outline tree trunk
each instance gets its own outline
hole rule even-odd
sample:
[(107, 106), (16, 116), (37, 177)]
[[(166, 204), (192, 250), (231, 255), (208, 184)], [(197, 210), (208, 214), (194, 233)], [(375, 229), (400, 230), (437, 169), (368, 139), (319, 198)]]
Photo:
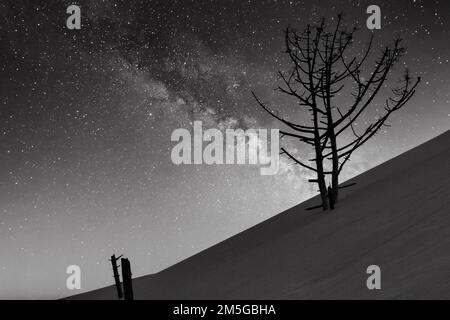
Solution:
[(120, 277), (118, 271), (117, 262), (117, 258), (114, 256), (116, 255), (112, 255), (110, 260), (112, 265), (113, 273), (114, 278), (116, 287), (117, 293), (119, 299), (122, 299), (123, 295), (120, 279)]
[(332, 160), (332, 164), (331, 187), (331, 191), (329, 188), (328, 192), (332, 191), (333, 204), (337, 203), (338, 199), (339, 185), (339, 163), (337, 147), (336, 135), (335, 133), (331, 107), (327, 107), (327, 113), (328, 125), (327, 129), (330, 141), (331, 152)]
[(323, 159), (322, 155), (320, 151), (320, 141), (318, 141), (318, 147), (314, 148), (316, 149), (316, 161), (317, 177), (317, 181), (319, 188), (320, 193), (322, 202), (323, 210), (328, 210), (328, 203), (327, 190), (324, 171), (323, 166)]
[(330, 210), (334, 210), (335, 206), (335, 202), (332, 189), (330, 185), (328, 188), (328, 196), (330, 208)]
[(331, 128), (330, 136), (330, 140), (332, 151), (332, 177), (331, 186), (333, 198), (334, 203), (337, 203), (338, 199), (339, 187), (339, 162), (337, 148), (336, 138), (335, 133), (333, 128)]
[(134, 297), (132, 283), (132, 276), (130, 264), (129, 259), (122, 258), (121, 260), (122, 272), (123, 283), (124, 291), (124, 296), (125, 300), (134, 300)]

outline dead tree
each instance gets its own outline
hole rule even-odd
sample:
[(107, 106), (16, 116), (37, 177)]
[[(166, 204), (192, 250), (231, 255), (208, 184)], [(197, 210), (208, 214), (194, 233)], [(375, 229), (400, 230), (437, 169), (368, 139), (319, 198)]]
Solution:
[[(385, 124), (392, 113), (402, 108), (413, 96), (420, 79), (413, 80), (406, 70), (399, 86), (393, 89), (391, 95), (385, 98), (384, 113), (358, 133), (354, 126), (384, 87), (394, 65), (404, 55), (405, 50), (399, 39), (386, 47), (370, 66), (371, 70), (367, 72), (367, 80), (361, 74), (367, 64), (372, 50), (373, 35), (369, 40), (364, 52), (359, 58), (351, 54), (356, 27), (350, 30), (342, 25), (342, 15), (338, 15), (335, 25), (327, 28), (324, 19), (316, 26), (308, 25), (301, 33), (288, 27), (285, 31), (285, 41), (286, 53), (292, 66), (288, 72), (278, 71), (282, 84), (278, 89), (283, 93), (295, 99), (299, 106), (310, 113), (310, 118), (308, 124), (290, 121), (265, 104), (253, 93), (256, 100), (263, 109), (289, 129), (280, 131), (281, 136), (296, 139), (312, 147), (316, 156), (309, 160), (312, 164), (302, 162), (283, 147), (281, 152), (301, 166), (316, 173), (316, 178), (308, 181), (318, 184), (322, 202), (322, 209), (333, 208), (339, 197), (339, 175), (353, 153), (378, 132)], [(350, 102), (339, 106), (335, 97), (349, 95)], [(327, 179), (332, 186), (327, 190)], [(354, 138), (347, 140), (350, 132)]]
[(112, 255), (110, 260), (112, 265), (113, 272), (113, 276), (115, 281), (116, 288), (119, 300), (120, 299), (122, 299), (123, 295), (122, 288), (120, 280), (120, 278), (118, 270), (117, 260), (121, 258), (123, 256), (121, 255), (116, 258), (115, 255)]
[(132, 283), (132, 277), (131, 268), (129, 260), (130, 259), (124, 258), (121, 259), (122, 271), (123, 284), (124, 292), (124, 296), (125, 300), (134, 300), (134, 297)]

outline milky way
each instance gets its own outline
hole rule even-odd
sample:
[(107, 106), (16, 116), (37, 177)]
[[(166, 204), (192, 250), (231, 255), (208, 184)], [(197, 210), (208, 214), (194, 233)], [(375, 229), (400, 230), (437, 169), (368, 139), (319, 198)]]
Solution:
[[(0, 79), (0, 297), (53, 298), (74, 294), (65, 287), (67, 265), (78, 264), (82, 271), (82, 290), (88, 290), (111, 284), (112, 276), (108, 259), (111, 254), (123, 254), (131, 259), (134, 276), (154, 273), (292, 206), (313, 195), (316, 191), (306, 180), (310, 174), (283, 158), (280, 173), (275, 176), (261, 176), (256, 166), (174, 166), (170, 160), (171, 132), (177, 128), (190, 128), (194, 120), (200, 120), (209, 128), (278, 128), (278, 124), (260, 110), (251, 95), (252, 90), (291, 119), (299, 116), (287, 99), (274, 90), (279, 85), (277, 71), (286, 68), (287, 60), (283, 53), (283, 29), (290, 25), (300, 28), (323, 17), (331, 21), (342, 11), (348, 25), (358, 24), (359, 30), (354, 52), (357, 56), (371, 32), (365, 26), (367, 5), (378, 4), (382, 11), (382, 29), (373, 31), (377, 50), (400, 35), (408, 46), (408, 52), (397, 68), (407, 67), (424, 80), (411, 102), (390, 120), (391, 125), (354, 157), (345, 174), (350, 177), (417, 145), (450, 128), (449, 35), (450, 4), (446, 1), (200, 1), (77, 1), (82, 13), (82, 30), (68, 30), (65, 24), (68, 1), (0, 1), (1, 28)], [(309, 155), (300, 144), (289, 146), (303, 156)]]

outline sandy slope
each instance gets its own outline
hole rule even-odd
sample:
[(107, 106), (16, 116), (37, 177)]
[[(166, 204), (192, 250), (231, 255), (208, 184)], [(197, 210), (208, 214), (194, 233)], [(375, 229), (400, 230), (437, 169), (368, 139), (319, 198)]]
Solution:
[[(135, 298), (140, 299), (299, 299), (322, 298), (326, 299), (347, 298), (450, 298), (450, 130), (440, 136), (351, 180), (358, 182), (357, 186), (342, 190), (342, 194), (338, 209), (330, 213), (307, 212), (303, 209), (317, 203), (318, 199), (311, 199), (198, 254), (156, 274), (134, 279)], [(366, 286), (366, 267), (372, 264), (380, 265), (382, 271), (381, 290), (369, 291)], [(113, 286), (71, 297), (86, 299), (116, 299)]]

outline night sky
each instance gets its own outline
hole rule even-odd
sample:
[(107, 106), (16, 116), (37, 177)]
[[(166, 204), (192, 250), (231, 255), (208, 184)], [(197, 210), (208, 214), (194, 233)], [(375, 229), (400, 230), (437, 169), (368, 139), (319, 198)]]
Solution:
[[(310, 174), (282, 157), (280, 172), (274, 176), (261, 176), (257, 166), (227, 166), (173, 165), (170, 158), (172, 131), (178, 128), (190, 129), (194, 120), (200, 120), (209, 128), (279, 128), (278, 124), (258, 107), (251, 94), (252, 90), (291, 119), (299, 118), (288, 99), (274, 89), (280, 84), (276, 71), (287, 69), (288, 61), (284, 53), (283, 31), (288, 25), (301, 28), (324, 17), (331, 23), (341, 11), (348, 26), (359, 24), (354, 52), (359, 55), (370, 34), (374, 33), (375, 53), (399, 35), (409, 49), (394, 71), (392, 81), (398, 80), (404, 67), (423, 79), (416, 94), (404, 109), (395, 114), (389, 122), (392, 126), (381, 133), (355, 155), (343, 175), (347, 177), (360, 173), (445, 131), (450, 128), (450, 26), (450, 1), (330, 1), (250, 1), (168, 1), (42, 1), (0, 0), (0, 298), (55, 298), (79, 293), (66, 289), (66, 266), (73, 264), (81, 266), (83, 291), (113, 284), (112, 273), (108, 259), (111, 254), (123, 254), (130, 259), (134, 276), (154, 273), (282, 211), (315, 194), (314, 187), (306, 181)], [(381, 6), (382, 29), (373, 31), (366, 29), (366, 9), (371, 3)], [(68, 30), (66, 9), (71, 3), (81, 6), (82, 30)], [(376, 102), (362, 122), (370, 121), (378, 107)], [(291, 145), (304, 157), (303, 145)], [(351, 101), (342, 96), (342, 103)]]

